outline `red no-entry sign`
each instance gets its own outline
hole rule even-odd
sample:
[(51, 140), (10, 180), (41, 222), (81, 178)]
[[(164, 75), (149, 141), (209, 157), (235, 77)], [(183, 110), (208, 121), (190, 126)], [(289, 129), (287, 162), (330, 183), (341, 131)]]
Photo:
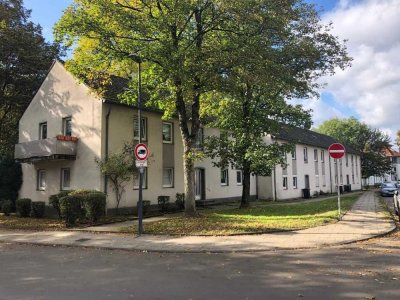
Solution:
[(140, 161), (144, 161), (147, 160), (149, 153), (148, 149), (146, 144), (140, 143), (135, 146), (135, 151), (134, 149), (136, 159)]
[(334, 143), (329, 146), (328, 151), (330, 156), (335, 159), (339, 159), (343, 157), (345, 153), (345, 148), (342, 144), (338, 143)]

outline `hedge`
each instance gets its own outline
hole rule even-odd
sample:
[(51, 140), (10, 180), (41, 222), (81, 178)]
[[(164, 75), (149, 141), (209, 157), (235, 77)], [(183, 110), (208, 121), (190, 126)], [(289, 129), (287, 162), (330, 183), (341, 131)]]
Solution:
[(31, 199), (27, 198), (16, 199), (16, 208), (17, 216), (23, 218), (28, 217), (30, 216), (31, 208), (31, 203), (32, 203)]
[(105, 215), (106, 197), (104, 193), (98, 192), (90, 192), (92, 193), (85, 194), (81, 196), (82, 198), (82, 202), (86, 217), (92, 222), (97, 222), (98, 218)]
[(57, 194), (51, 195), (49, 198), (49, 203), (56, 211), (60, 219), (62, 218), (62, 215), (60, 209), (60, 200), (61, 198), (66, 196), (70, 194), (73, 191), (62, 191)]
[(38, 202), (32, 202), (31, 205), (31, 217), (36, 218), (43, 218), (45, 214), (45, 202), (41, 201), (36, 201)]
[(12, 210), (13, 204), (11, 200), (2, 200), (0, 204), (1, 211), (3, 212), (5, 216), (9, 216)]
[(71, 227), (75, 225), (76, 224), (76, 220), (81, 216), (81, 198), (78, 196), (66, 195), (68, 196), (61, 197), (59, 200), (60, 207), (60, 211), (61, 215), (65, 221), (66, 227)]

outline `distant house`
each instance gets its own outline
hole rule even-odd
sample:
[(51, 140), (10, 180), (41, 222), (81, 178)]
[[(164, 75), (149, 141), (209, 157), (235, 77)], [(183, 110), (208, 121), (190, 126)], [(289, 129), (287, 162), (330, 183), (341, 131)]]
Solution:
[[(99, 170), (95, 158), (103, 159), (109, 154), (120, 151), (127, 142), (139, 140), (137, 108), (115, 102), (115, 90), (122, 89), (125, 83), (118, 82), (111, 92), (102, 97), (95, 96), (86, 85), (78, 82), (64, 67), (62, 63), (56, 61), (19, 122), (19, 142), (15, 148), (15, 158), (23, 163), (23, 183), (19, 196), (30, 198), (34, 201), (48, 201), (49, 196), (62, 190), (77, 189), (94, 189), (107, 192), (107, 207), (112, 209), (117, 205), (109, 183)], [(311, 195), (322, 192), (334, 192), (337, 179), (337, 165), (329, 157), (327, 149), (332, 138), (306, 130), (295, 129), (274, 137), (266, 137), (264, 142), (268, 143), (275, 139), (283, 142), (296, 141), (296, 152), (287, 155), (288, 168), (276, 167), (272, 176), (268, 177), (251, 176), (251, 198), (289, 199), (301, 197), (303, 188), (310, 189)], [(140, 120), (142, 125), (141, 138), (148, 146), (150, 151), (149, 165), (145, 172), (143, 186), (143, 198), (156, 204), (158, 195), (169, 195), (173, 201), (177, 192), (183, 193), (183, 148), (177, 119), (162, 121), (162, 112), (155, 110), (145, 109)], [(242, 191), (242, 171), (229, 167), (220, 169), (213, 166), (211, 159), (207, 158), (195, 164), (195, 200), (230, 201), (240, 199)], [(359, 156), (350, 150), (340, 165), (341, 175), (340, 182), (351, 185), (353, 190), (360, 189), (360, 169)], [(132, 178), (127, 187), (119, 207), (136, 207), (138, 195), (138, 177), (132, 174)], [(202, 147), (203, 136), (219, 134), (219, 130), (214, 128), (201, 128), (198, 134), (198, 147)]]

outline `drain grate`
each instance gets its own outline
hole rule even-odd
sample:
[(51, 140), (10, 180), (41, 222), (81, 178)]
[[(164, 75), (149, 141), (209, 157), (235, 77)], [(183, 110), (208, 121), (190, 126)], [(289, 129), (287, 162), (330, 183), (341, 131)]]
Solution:
[(74, 241), (76, 242), (85, 242), (91, 240), (90, 238), (81, 238), (83, 239), (78, 239)]

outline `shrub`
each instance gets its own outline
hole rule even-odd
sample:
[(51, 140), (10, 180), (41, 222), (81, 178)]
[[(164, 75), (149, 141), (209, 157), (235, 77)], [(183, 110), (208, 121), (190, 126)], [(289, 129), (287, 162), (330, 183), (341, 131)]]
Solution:
[(11, 200), (4, 200), (2, 201), (1, 202), (1, 210), (4, 214), (5, 216), (9, 216), (12, 210), (13, 204)]
[(49, 203), (56, 211), (60, 219), (62, 218), (61, 212), (60, 209), (60, 198), (64, 197), (68, 195), (73, 191), (62, 191), (57, 194), (51, 195), (49, 198)]
[(15, 207), (15, 202), (17, 198), (19, 190), (22, 184), (22, 171), (21, 164), (10, 158), (0, 158), (0, 199), (4, 199), (11, 200), (12, 204), (12, 211)]
[(106, 196), (104, 193), (95, 191), (97, 192), (93, 192), (82, 195), (82, 194), (78, 197), (82, 197), (83, 206), (85, 213), (86, 217), (92, 222), (96, 222), (100, 216), (104, 216), (105, 214), (106, 200)]
[(178, 208), (180, 209), (184, 209), (185, 205), (185, 194), (183, 193), (176, 193), (176, 199), (175, 203)]
[[(142, 200), (143, 209), (142, 211), (143, 215), (145, 215), (150, 211), (150, 207), (151, 203), (149, 200)], [(139, 201), (137, 201), (137, 208), (139, 208)]]
[(31, 208), (31, 199), (27, 198), (23, 198), (16, 200), (16, 208), (17, 216), (20, 217), (25, 218), (23, 217), (28, 217), (30, 216)]
[(160, 211), (163, 212), (163, 213), (168, 211), (169, 203), (170, 196), (158, 196), (158, 206)]
[(67, 227), (71, 227), (75, 225), (76, 224), (76, 220), (81, 216), (81, 198), (77, 196), (68, 195), (63, 197), (62, 196), (59, 200), (60, 208), (61, 215), (64, 220)]
[(32, 202), (31, 205), (31, 217), (36, 218), (43, 218), (45, 213), (45, 202), (41, 201), (36, 201), (38, 202)]

